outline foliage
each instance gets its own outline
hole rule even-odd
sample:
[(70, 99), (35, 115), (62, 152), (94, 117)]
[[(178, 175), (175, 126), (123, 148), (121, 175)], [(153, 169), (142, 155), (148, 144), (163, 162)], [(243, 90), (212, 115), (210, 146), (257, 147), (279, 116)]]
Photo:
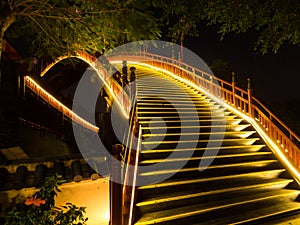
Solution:
[(30, 57), (37, 57), (46, 56), (52, 58), (76, 51), (84, 51), (89, 53), (102, 52), (126, 42), (160, 38), (161, 33), (166, 32), (173, 41), (182, 44), (186, 35), (198, 35), (204, 20), (209, 25), (215, 24), (220, 25), (219, 31), (223, 37), (226, 33), (234, 32), (239, 33), (254, 29), (259, 35), (256, 46), (263, 54), (270, 50), (275, 52), (286, 42), (296, 45), (300, 45), (300, 4), (298, 0), (268, 0), (264, 1), (258, 0), (249, 1), (245, 0), (221, 0), (207, 1), (201, 0), (197, 1), (183, 0), (141, 0), (137, 1), (131, 0), (114, 0), (110, 1), (98, 0), (66, 0), (62, 1), (52, 0), (3, 0), (0, 4), (0, 26), (1, 30), (0, 47), (1, 54), (3, 38), (7, 38), (12, 43), (20, 38), (25, 39), (28, 44), (27, 52)]
[(225, 34), (232, 32), (239, 33), (249, 31), (254, 31), (259, 35), (256, 44), (256, 50), (263, 54), (271, 50), (275, 53), (286, 42), (295, 45), (300, 45), (300, 4), (298, 0), (267, 0), (263, 1), (259, 0), (221, 0), (207, 1), (201, 0), (197, 1), (181, 0), (166, 0), (162, 5), (157, 4), (163, 9), (162, 17), (163, 25), (169, 26), (169, 34), (173, 41), (182, 43), (184, 35), (198, 35), (200, 28), (204, 21), (208, 25), (215, 25), (219, 26), (219, 31), (222, 39)]
[(172, 39), (173, 42), (181, 43), (182, 44), (184, 40), (185, 36), (199, 36), (198, 28), (199, 30), (198, 24), (202, 10), (202, 6), (203, 2), (199, 1), (175, 0), (177, 1), (164, 1), (164, 4), (155, 4), (156, 7), (162, 7), (162, 13), (160, 18), (161, 20), (161, 25), (167, 27), (168, 32), (168, 36)]
[(70, 203), (67, 203), (66, 206), (58, 207), (54, 206), (55, 202), (54, 198), (60, 190), (59, 191), (58, 185), (64, 182), (59, 175), (47, 178), (42, 188), (33, 195), (32, 197), (28, 198), (22, 202), (14, 205), (13, 207), (9, 209), (4, 219), (5, 222), (4, 225), (53, 225), (57, 224), (72, 225), (81, 225), (86, 224), (87, 218), (84, 217), (85, 209), (84, 207), (78, 207)]
[(215, 76), (229, 82), (233, 81), (232, 80), (232, 75), (233, 69), (229, 62), (223, 59), (216, 59), (211, 63), (210, 68), (213, 72)]
[(300, 45), (300, 2), (297, 0), (267, 0), (263, 1), (259, 0), (238, 0), (240, 1), (232, 0), (216, 0), (214, 1), (208, 1), (204, 10), (203, 18), (206, 18), (209, 22), (209, 24), (220, 24), (221, 26), (219, 31), (223, 36), (228, 33), (233, 32), (239, 33), (254, 29), (258, 32), (259, 36), (255, 47), (263, 54), (264, 54), (271, 50), (275, 53), (285, 42), (295, 45)]
[(234, 78), (236, 85), (237, 86), (245, 90), (247, 89), (247, 77), (242, 74), (238, 73), (235, 72), (235, 70), (229, 62), (223, 59), (219, 58), (216, 58), (218, 59), (213, 60), (209, 67), (213, 72), (215, 76), (221, 79), (230, 83), (232, 82), (233, 74), (234, 72)]
[[(101, 52), (107, 49), (126, 42), (147, 39), (156, 39), (159, 35), (159, 30), (152, 12), (148, 11), (143, 4), (145, 1), (139, 1), (138, 5), (135, 1), (129, 1), (116, 0), (112, 1), (84, 0), (66, 0), (62, 1), (50, 0), (3, 0), (0, 6), (0, 17), (1, 33), (5, 34), (5, 37), (12, 41), (21, 38), (26, 39), (30, 46), (30, 55), (39, 57), (46, 55), (52, 58), (68, 53), (76, 51), (84, 51), (90, 53)], [(4, 27), (3, 24), (9, 24)]]

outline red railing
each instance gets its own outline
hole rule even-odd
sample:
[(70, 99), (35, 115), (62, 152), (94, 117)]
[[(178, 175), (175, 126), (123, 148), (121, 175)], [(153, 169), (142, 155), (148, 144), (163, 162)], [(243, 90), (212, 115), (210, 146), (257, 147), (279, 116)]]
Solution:
[(214, 76), (202, 70), (189, 65), (184, 62), (175, 59), (146, 52), (139, 52), (137, 53), (123, 53), (122, 55), (110, 56), (108, 60), (125, 60), (148, 64), (148, 65), (163, 69), (176, 75), (210, 93), (216, 97), (255, 121), (266, 134), (277, 146), (284, 155), (291, 161), (295, 168), (299, 171), (300, 167), (300, 153), (299, 149), (300, 145), (300, 138), (275, 115), (257, 99), (252, 96), (252, 92), (249, 81), (247, 91), (235, 86), (235, 82), (230, 83)]

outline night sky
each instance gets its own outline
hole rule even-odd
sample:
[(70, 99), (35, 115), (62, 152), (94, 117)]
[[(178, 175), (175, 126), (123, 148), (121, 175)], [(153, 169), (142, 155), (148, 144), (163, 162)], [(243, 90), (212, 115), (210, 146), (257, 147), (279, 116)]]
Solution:
[(220, 58), (229, 62), (237, 74), (237, 79), (243, 79), (238, 81), (246, 83), (246, 78), (251, 76), (254, 90), (254, 95), (268, 105), (273, 103), (288, 102), (300, 102), (300, 48), (289, 44), (286, 44), (280, 48), (276, 55), (271, 52), (263, 56), (254, 51), (256, 36), (254, 32), (250, 32), (239, 34), (231, 34), (225, 35), (224, 39), (220, 41), (220, 36), (215, 27), (209, 27), (200, 31), (199, 37), (189, 38), (185, 40), (184, 46), (190, 49), (203, 59), (209, 66), (214, 59)]

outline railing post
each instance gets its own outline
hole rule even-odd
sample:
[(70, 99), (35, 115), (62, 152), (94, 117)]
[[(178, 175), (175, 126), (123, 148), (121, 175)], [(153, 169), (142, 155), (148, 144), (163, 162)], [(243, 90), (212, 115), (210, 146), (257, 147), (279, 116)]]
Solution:
[(210, 75), (209, 77), (210, 81), (209, 83), (209, 87), (208, 90), (209, 88), (210, 93), (213, 93), (213, 76)]
[(236, 104), (235, 91), (236, 82), (235, 81), (235, 74), (236, 73), (232, 72), (232, 86), (233, 100), (233, 104), (236, 108)]
[(247, 83), (248, 99), (248, 109), (249, 113), (248, 111), (250, 117), (253, 118), (254, 114), (253, 116), (252, 100), (252, 96), (253, 92), (251, 85), (251, 79), (249, 78), (247, 78)]
[[(119, 183), (115, 182), (110, 179), (110, 225), (122, 225), (122, 185)], [(114, 160), (112, 160), (111, 167), (111, 175), (114, 179), (112, 180), (120, 181), (121, 183), (121, 175), (122, 169), (121, 167), (122, 155), (121, 155), (124, 149), (123, 145), (119, 144), (115, 144), (112, 148)]]

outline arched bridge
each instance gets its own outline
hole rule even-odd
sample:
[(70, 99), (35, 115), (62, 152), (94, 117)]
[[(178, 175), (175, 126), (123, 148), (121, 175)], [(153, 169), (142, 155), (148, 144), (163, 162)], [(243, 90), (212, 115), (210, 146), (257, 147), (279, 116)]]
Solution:
[[(145, 52), (112, 55), (106, 58), (112, 64), (120, 67), (125, 58), (128, 65), (136, 67), (136, 104), (128, 93), (123, 90), (124, 85), (117, 79), (112, 79), (95, 58), (85, 54), (74, 55), (89, 63), (96, 71), (104, 83), (107, 90), (130, 121), (132, 133), (124, 143), (128, 143), (123, 154), (124, 171), (122, 199), (116, 199), (119, 193), (112, 192), (112, 201), (111, 224), (120, 224), (247, 224), (252, 223), (273, 224), (300, 212), (300, 205), (298, 201), (300, 176), (299, 177), (300, 163), (299, 137), (257, 99), (252, 94), (252, 90), (249, 82), (247, 91), (236, 86), (234, 81), (230, 83), (178, 60)], [(25, 77), (25, 85), (67, 116), (82, 126), (95, 132), (101, 132), (99, 128), (76, 115), (43, 89), (29, 77)], [(45, 69), (42, 75), (55, 64), (55, 62)]]

